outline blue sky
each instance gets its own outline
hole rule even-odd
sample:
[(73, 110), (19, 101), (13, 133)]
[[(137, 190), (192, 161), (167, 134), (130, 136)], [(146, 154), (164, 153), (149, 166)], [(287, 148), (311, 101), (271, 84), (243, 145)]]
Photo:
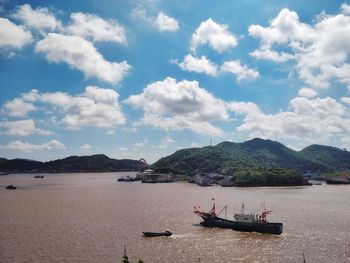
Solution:
[(122, 1), (11, 1), (1, 0), (0, 8), (0, 156), (8, 158), (20, 157), (41, 160), (50, 160), (72, 155), (86, 155), (102, 153), (114, 158), (146, 158), (150, 163), (181, 148), (198, 147), (227, 140), (238, 142), (257, 137), (279, 141), (296, 150), (315, 143), (350, 149), (350, 4), (343, 1), (255, 1), (166, 1), (156, 0)]

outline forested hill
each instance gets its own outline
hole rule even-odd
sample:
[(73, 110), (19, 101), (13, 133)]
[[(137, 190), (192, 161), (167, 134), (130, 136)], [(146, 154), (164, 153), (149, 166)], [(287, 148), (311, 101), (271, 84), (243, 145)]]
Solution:
[(328, 167), (332, 171), (343, 171), (350, 170), (350, 153), (345, 149), (341, 149), (333, 147), (320, 145), (312, 145), (303, 149), (300, 153), (310, 160), (317, 163), (321, 163)]
[(171, 171), (177, 173), (183, 173), (190, 174), (214, 172), (225, 174), (232, 174), (242, 170), (259, 167), (279, 167), (295, 171), (299, 173), (317, 172), (341, 171), (350, 169), (350, 152), (336, 148), (327, 146), (314, 145), (307, 147), (301, 151), (295, 151), (276, 141), (266, 140), (256, 138), (252, 140), (241, 143), (223, 142), (215, 146), (208, 146), (200, 148), (193, 148), (180, 150), (171, 155), (160, 159), (152, 166), (159, 171)]
[(0, 171), (3, 172), (73, 172), (92, 172), (127, 171), (135, 171), (144, 168), (144, 164), (141, 162), (136, 160), (124, 159), (120, 160), (109, 158), (108, 156), (101, 154), (89, 156), (72, 156), (62, 159), (46, 162), (41, 162), (32, 160), (20, 159), (6, 160), (8, 159), (1, 158), (0, 163)]

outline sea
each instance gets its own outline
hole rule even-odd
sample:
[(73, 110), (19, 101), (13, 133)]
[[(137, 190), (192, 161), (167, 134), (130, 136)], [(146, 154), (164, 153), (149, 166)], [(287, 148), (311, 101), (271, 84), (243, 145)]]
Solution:
[[(265, 187), (243, 188), (214, 186), (210, 187), (202, 187), (184, 182), (156, 184), (143, 184), (139, 182), (117, 182), (118, 177), (127, 175), (134, 176), (134, 172), (114, 173), (45, 174), (44, 179), (35, 179), (33, 174), (15, 174), (0, 176), (0, 263), (12, 262), (121, 262), (125, 246), (130, 262), (137, 262), (140, 258), (144, 263), (199, 262), (296, 262), (310, 262), (350, 262), (350, 185), (320, 185), (293, 187)], [(258, 213), (264, 209), (273, 210), (268, 221), (284, 223), (284, 233), (280, 235), (238, 232), (227, 229), (207, 228), (199, 226), (200, 218), (193, 213), (195, 206), (205, 211), (211, 209), (214, 197), (218, 213), (227, 204), (228, 209), (219, 215), (231, 219), (234, 213), (240, 211), (243, 202), (246, 212)], [(168, 229), (174, 234), (170, 237), (161, 237), (147, 238), (142, 236), (143, 231), (163, 231)], [(11, 184), (18, 186), (17, 190), (5, 190), (5, 186)]]

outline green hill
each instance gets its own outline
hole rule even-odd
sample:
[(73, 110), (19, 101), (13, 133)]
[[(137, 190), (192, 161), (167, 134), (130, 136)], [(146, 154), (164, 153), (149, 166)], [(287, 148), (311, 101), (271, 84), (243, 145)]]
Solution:
[(308, 159), (315, 163), (319, 163), (326, 166), (329, 171), (350, 171), (350, 153), (344, 149), (340, 149), (335, 147), (319, 145), (312, 145), (303, 149), (300, 153), (304, 155)]
[(316, 173), (321, 172), (326, 172), (350, 169), (350, 153), (337, 148), (325, 146), (310, 146), (301, 151), (295, 151), (278, 142), (269, 140), (256, 139), (241, 143), (223, 142), (215, 146), (208, 146), (200, 148), (185, 149), (180, 150), (169, 156), (162, 158), (153, 164), (154, 169), (165, 172), (168, 171), (179, 173), (192, 174), (213, 172), (230, 175), (234, 174), (240, 171), (255, 168), (264, 168), (278, 167), (294, 171), (298, 173), (303, 173), (312, 172)]
[(68, 172), (101, 172), (124, 171), (134, 171), (139, 170), (145, 166), (141, 161), (126, 159), (120, 160), (112, 159), (105, 155), (101, 154), (89, 156), (73, 156), (62, 159), (46, 162), (42, 162), (31, 160), (20, 159), (6, 160), (6, 159), (0, 162), (0, 172), (59, 172), (63, 173)]

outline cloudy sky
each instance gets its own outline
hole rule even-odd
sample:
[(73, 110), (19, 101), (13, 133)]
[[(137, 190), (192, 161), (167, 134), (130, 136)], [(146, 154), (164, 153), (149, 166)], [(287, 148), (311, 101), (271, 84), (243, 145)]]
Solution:
[(238, 142), (257, 137), (277, 140), (297, 150), (314, 143), (350, 149), (350, 3), (335, 0), (305, 1), (298, 0), (270, 1), (251, 0), (247, 1), (160, 0), (22, 1), (0, 0), (0, 156), (8, 158), (20, 157), (41, 160), (49, 160), (72, 155), (86, 155), (102, 153), (114, 158), (143, 158), (152, 162), (181, 148), (198, 147), (227, 140)]

